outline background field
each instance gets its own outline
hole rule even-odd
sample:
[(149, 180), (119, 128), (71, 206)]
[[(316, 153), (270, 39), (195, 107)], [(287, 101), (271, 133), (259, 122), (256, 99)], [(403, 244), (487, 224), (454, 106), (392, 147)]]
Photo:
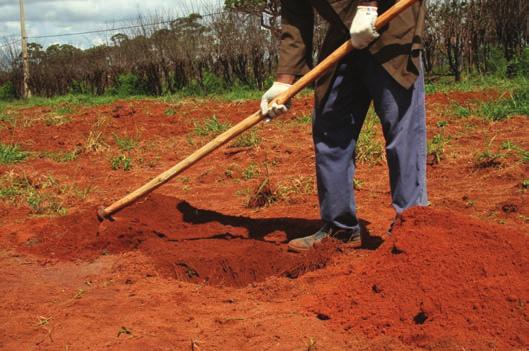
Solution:
[[(175, 179), (147, 199), (119, 214), (120, 221), (99, 225), (95, 217), (95, 206), (112, 202), (180, 160), (218, 133), (257, 110), (258, 101), (221, 96), (201, 98), (127, 98), (72, 96), (2, 104), (0, 127), (0, 233), (1, 287), (0, 348), (11, 350), (136, 349), (187, 350), (195, 341), (202, 350), (251, 349), (298, 350), (389, 349), (514, 349), (528, 346), (527, 272), (529, 213), (529, 141), (527, 125), (527, 86), (524, 82), (495, 80), (493, 84), (430, 85), (427, 99), (429, 151), (428, 181), (431, 208), (409, 214), (390, 237), (384, 235), (392, 218), (381, 131), (377, 119), (371, 112), (358, 149), (357, 190), (360, 216), (370, 235), (360, 251), (331, 241), (309, 256), (287, 253), (286, 240), (310, 233), (319, 226), (314, 174), (314, 158), (310, 131), (312, 98), (306, 95), (295, 100), (291, 113), (270, 123), (262, 124)], [(260, 188), (259, 202), (253, 197)]]

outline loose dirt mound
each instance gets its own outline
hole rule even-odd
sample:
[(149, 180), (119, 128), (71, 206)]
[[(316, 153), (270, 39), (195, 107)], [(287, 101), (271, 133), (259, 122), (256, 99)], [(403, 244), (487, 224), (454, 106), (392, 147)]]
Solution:
[(428, 209), (414, 209), (405, 214), (401, 223), (397, 225), (392, 240), (388, 240), (373, 254), (347, 276), (339, 280), (334, 280), (332, 285), (323, 287), (321, 295), (311, 301), (314, 312), (328, 316), (335, 325), (356, 331), (360, 330), (370, 337), (389, 335), (400, 338), (403, 342), (423, 346), (438, 343), (442, 349), (457, 345), (469, 346), (473, 349), (509, 349), (529, 346), (529, 244), (527, 233), (515, 232), (498, 225), (491, 225), (450, 212)]
[(252, 282), (261, 281), (272, 275), (295, 278), (306, 272), (324, 267), (332, 255), (337, 254), (336, 243), (330, 242), (323, 245), (314, 254), (300, 255), (287, 252), (285, 246), (278, 243), (285, 240), (295, 232), (301, 234), (313, 231), (315, 222), (288, 218), (268, 220), (223, 215), (219, 213), (195, 208), (185, 201), (154, 194), (146, 200), (118, 214), (115, 222), (106, 222), (100, 225), (95, 218), (95, 211), (91, 210), (34, 225), (33, 231), (37, 235), (27, 238), (17, 238), (24, 250), (37, 255), (58, 260), (92, 260), (102, 255), (138, 251), (151, 259), (159, 275), (186, 281), (242, 287)]

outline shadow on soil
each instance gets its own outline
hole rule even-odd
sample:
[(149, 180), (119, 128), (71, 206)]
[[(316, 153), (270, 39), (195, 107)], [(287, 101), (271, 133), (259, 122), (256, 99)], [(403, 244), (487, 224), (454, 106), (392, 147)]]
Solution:
[[(287, 241), (307, 235), (310, 235), (318, 230), (322, 223), (320, 220), (314, 220), (294, 218), (272, 218), (258, 219), (247, 217), (226, 215), (215, 211), (201, 209), (194, 207), (184, 200), (177, 204), (176, 208), (182, 215), (185, 222), (193, 224), (203, 224), (212, 222), (216, 222), (225, 225), (237, 227), (243, 227), (247, 229), (249, 238), (256, 240), (263, 240), (269, 233), (280, 232), (285, 233)], [(372, 236), (368, 228), (370, 222), (361, 219), (362, 233), (362, 240), (363, 244), (361, 249), (375, 250), (383, 243), (383, 239), (378, 236)], [(223, 238), (230, 237), (230, 233), (214, 235), (212, 238)]]
[[(320, 225), (320, 221), (296, 218), (273, 218), (265, 219), (226, 215), (218, 212), (196, 208), (185, 201), (161, 195), (153, 195), (122, 211), (115, 222), (105, 222), (100, 225), (86, 212), (51, 220), (39, 228), (32, 240), (39, 244), (23, 246), (22, 250), (43, 256), (72, 261), (92, 261), (103, 255), (110, 255), (128, 252), (138, 253), (148, 258), (160, 275), (179, 280), (216, 285), (244, 286), (249, 283), (261, 281), (271, 276), (282, 276), (294, 279), (305, 273), (325, 267), (333, 256), (344, 252), (340, 242), (333, 240), (326, 240), (314, 250), (300, 254), (288, 252), (285, 243), (294, 238), (314, 233)], [(381, 244), (382, 238), (366, 236), (364, 249), (375, 249)]]

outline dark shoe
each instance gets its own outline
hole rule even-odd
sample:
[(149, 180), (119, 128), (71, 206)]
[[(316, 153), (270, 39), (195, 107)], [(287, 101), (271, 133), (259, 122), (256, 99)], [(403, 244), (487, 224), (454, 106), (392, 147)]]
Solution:
[(300, 252), (307, 251), (313, 248), (322, 242), (326, 237), (332, 237), (346, 243), (361, 243), (360, 229), (342, 229), (326, 223), (322, 228), (318, 230), (315, 234), (308, 236), (292, 240), (289, 242), (288, 247), (289, 251)]

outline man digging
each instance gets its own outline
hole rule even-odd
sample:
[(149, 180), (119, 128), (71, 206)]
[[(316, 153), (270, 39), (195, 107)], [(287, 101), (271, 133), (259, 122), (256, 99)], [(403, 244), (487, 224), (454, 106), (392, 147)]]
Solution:
[(359, 134), (371, 102), (381, 122), (386, 143), (386, 150), (393, 207), (398, 215), (409, 207), (427, 205), (426, 176), (426, 137), (424, 80), (420, 55), (426, 8), (424, 2), (418, 2), (400, 14), (379, 33), (374, 29), (378, 15), (395, 4), (395, 0), (364, 1), (359, 0), (281, 0), (282, 30), (279, 50), (280, 54), (276, 81), (262, 97), (261, 114), (273, 118), (287, 111), (289, 105), (268, 104), (289, 88), (297, 78), (309, 71), (312, 63), (312, 46), (314, 23), (314, 8), (330, 25), (320, 52), (320, 60), (330, 54), (349, 37), (355, 50), (316, 82), (315, 107), (313, 115), (313, 135), (316, 157), (316, 170), (321, 219), (325, 223), (315, 234), (289, 241), (289, 249), (296, 252), (309, 250), (327, 237), (333, 237), (346, 242), (361, 244), (360, 225), (357, 217), (353, 181), (355, 170), (354, 154)]

